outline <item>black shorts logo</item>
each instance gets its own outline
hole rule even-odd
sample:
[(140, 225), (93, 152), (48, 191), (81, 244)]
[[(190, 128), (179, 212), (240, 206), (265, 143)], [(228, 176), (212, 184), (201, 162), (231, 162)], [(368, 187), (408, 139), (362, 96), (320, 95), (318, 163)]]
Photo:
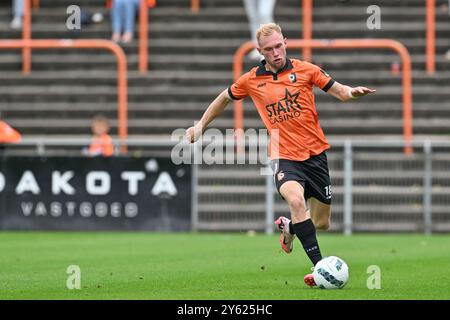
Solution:
[(281, 171), (277, 174), (277, 178), (279, 182), (280, 181), (284, 178), (284, 173), (285, 172)]

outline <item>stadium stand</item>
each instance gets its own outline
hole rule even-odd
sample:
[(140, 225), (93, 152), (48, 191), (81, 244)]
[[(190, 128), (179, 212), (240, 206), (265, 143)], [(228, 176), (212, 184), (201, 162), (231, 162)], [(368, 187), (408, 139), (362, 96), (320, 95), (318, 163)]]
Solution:
[[(175, 129), (190, 127), (216, 94), (232, 83), (232, 56), (241, 43), (249, 39), (245, 10), (241, 0), (202, 0), (199, 14), (193, 14), (185, 0), (163, 0), (149, 13), (149, 73), (144, 76), (137, 72), (137, 41), (125, 46), (129, 66), (129, 133), (131, 137), (163, 139)], [(101, 112), (111, 119), (116, 119), (115, 63), (113, 57), (103, 52), (57, 52), (41, 50), (33, 53), (33, 72), (26, 77), (21, 74), (21, 52), (0, 52), (1, 85), (0, 90), (0, 115), (26, 136), (52, 135), (74, 137), (88, 137), (91, 116)], [(450, 62), (445, 59), (450, 28), (448, 14), (436, 9), (436, 75), (430, 76), (425, 71), (425, 21), (424, 0), (382, 1), (365, 0), (343, 3), (332, 0), (322, 0), (314, 3), (313, 37), (317, 39), (352, 38), (388, 38), (401, 41), (410, 51), (413, 63), (413, 85), (414, 137), (447, 140), (450, 132)], [(391, 141), (402, 137), (401, 77), (392, 70), (399, 61), (398, 56), (390, 51), (376, 50), (347, 51), (313, 50), (313, 60), (340, 82), (350, 85), (362, 85), (377, 88), (377, 94), (360, 101), (343, 104), (317, 90), (317, 105), (322, 126), (328, 138), (335, 141), (351, 138)], [(421, 186), (423, 178), (420, 171), (423, 161), (421, 153), (406, 158), (399, 147), (379, 155), (379, 149), (365, 150), (355, 156), (355, 230), (420, 230), (422, 226), (421, 214), (422, 198)], [(199, 229), (264, 229), (264, 177), (258, 174), (258, 169), (241, 166), (203, 166), (199, 173)], [(65, 24), (66, 8), (75, 2), (67, 0), (41, 0), (41, 9), (33, 11), (33, 38), (110, 38), (109, 16), (102, 0), (80, 0), (75, 3), (105, 14), (105, 23), (88, 26), (80, 31), (68, 31)], [(300, 0), (278, 1), (275, 11), (275, 19), (282, 26), (287, 37), (293, 39), (301, 36), (301, 17)], [(342, 147), (337, 146), (330, 154), (336, 208), (333, 229), (342, 229), (342, 186), (343, 182)], [(442, 222), (447, 220), (449, 156), (444, 152), (438, 159), (435, 184), (444, 187), (436, 195), (438, 204), (433, 210), (442, 215)], [(9, 29), (10, 8), (2, 4), (0, 8), (0, 39), (20, 38), (20, 32)], [(380, 30), (369, 30), (366, 26), (368, 5), (382, 6), (382, 24)], [(250, 101), (245, 101), (245, 127), (262, 128), (262, 124)], [(222, 130), (233, 127), (233, 110), (231, 106), (212, 125)], [(277, 201), (276, 212), (281, 215), (286, 207)], [(300, 58), (299, 50), (290, 50), (290, 56)], [(449, 222), (440, 225), (441, 230), (450, 229)], [(117, 127), (117, 121), (111, 121), (114, 135)], [(244, 69), (248, 70), (253, 65), (249, 59)], [(374, 163), (383, 164), (374, 171)], [(367, 225), (367, 221), (384, 221)]]

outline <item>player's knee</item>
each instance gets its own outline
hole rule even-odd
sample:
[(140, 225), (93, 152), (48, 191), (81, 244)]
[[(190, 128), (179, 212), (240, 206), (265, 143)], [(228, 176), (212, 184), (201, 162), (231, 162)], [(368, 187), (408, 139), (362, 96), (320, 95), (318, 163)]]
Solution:
[(296, 212), (305, 210), (305, 201), (302, 197), (294, 196), (292, 197), (291, 197), (287, 200), (289, 207), (295, 211)]
[(330, 227), (330, 221), (328, 220), (323, 220), (315, 222), (315, 225), (316, 229), (321, 230), (328, 230)]
[(301, 197), (296, 196), (294, 197), (293, 197), (287, 201), (290, 208), (292, 219), (294, 223), (305, 220), (307, 214), (306, 209), (305, 200)]

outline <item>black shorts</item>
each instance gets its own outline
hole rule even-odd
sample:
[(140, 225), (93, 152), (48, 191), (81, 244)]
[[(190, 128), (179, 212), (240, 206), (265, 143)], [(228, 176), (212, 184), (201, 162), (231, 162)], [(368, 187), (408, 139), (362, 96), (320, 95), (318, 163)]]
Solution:
[(332, 197), (331, 184), (326, 153), (324, 152), (303, 161), (295, 161), (283, 159), (275, 160), (272, 161), (272, 170), (275, 172), (274, 177), (275, 184), (278, 191), (280, 194), (280, 188), (283, 183), (287, 181), (296, 181), (301, 184), (304, 189), (304, 193), (305, 201), (312, 197), (326, 204), (331, 204)]

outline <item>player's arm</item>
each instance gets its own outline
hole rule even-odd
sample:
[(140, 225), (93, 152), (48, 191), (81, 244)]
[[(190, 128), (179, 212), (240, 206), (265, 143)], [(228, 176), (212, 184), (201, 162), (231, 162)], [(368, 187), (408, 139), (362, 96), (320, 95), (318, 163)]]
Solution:
[(226, 89), (217, 96), (216, 98), (209, 106), (198, 123), (191, 127), (186, 130), (186, 137), (187, 141), (191, 142), (195, 142), (203, 133), (209, 124), (217, 117), (221, 114), (231, 100), (232, 100), (228, 93), (228, 90)]
[(345, 85), (340, 84), (339, 82), (335, 81), (332, 86), (331, 86), (327, 92), (331, 95), (342, 101), (346, 101), (360, 97), (372, 93), (376, 92), (376, 90), (375, 90), (360, 86), (356, 87), (352, 87)]

